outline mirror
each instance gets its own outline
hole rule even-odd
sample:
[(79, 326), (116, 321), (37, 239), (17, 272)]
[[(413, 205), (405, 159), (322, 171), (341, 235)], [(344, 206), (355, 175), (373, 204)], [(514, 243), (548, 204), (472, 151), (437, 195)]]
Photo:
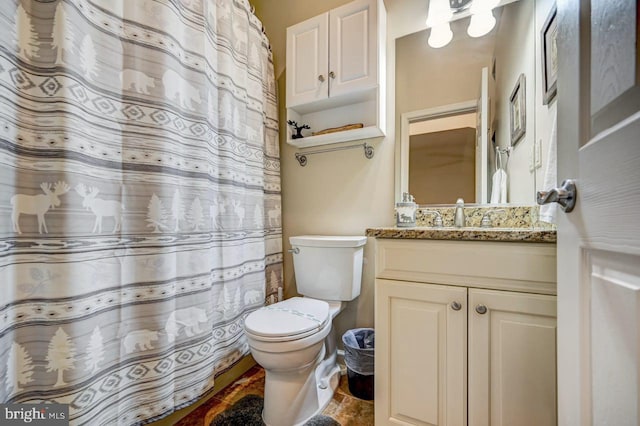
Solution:
[[(485, 36), (473, 38), (466, 33), (470, 22), (468, 11), (454, 17), (450, 24), (453, 38), (446, 46), (436, 49), (428, 45), (430, 30), (408, 22), (421, 13), (424, 21), (428, 7), (411, 0), (387, 0), (390, 30), (395, 38), (396, 158), (396, 200), (400, 200), (402, 192), (410, 192), (419, 204), (453, 204), (460, 196), (468, 204), (535, 204), (536, 182), (541, 184), (547, 160), (548, 142), (555, 113), (555, 101), (545, 105), (541, 88), (540, 30), (553, 6), (551, 0), (503, 0), (493, 12), (497, 25)], [(418, 31), (403, 35), (402, 26)]]

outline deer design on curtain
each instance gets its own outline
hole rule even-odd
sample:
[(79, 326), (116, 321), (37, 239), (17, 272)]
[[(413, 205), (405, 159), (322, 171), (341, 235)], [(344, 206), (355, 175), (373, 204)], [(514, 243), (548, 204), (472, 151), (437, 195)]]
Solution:
[(128, 425), (148, 423), (195, 401), (212, 388), (216, 377), (250, 352), (241, 327), (249, 312), (276, 300), (282, 277), (282, 242), (277, 107), (273, 65), (267, 39), (247, 0), (145, 0), (133, 1), (73, 0), (14, 0), (0, 2), (0, 213), (0, 268), (0, 403), (68, 403), (70, 422), (75, 425)]

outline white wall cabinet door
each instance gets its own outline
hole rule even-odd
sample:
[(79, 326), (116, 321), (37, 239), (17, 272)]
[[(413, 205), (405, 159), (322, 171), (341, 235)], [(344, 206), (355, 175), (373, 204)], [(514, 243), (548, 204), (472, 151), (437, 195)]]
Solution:
[(467, 289), (463, 287), (444, 286), (382, 279), (376, 279), (376, 355), (375, 372), (376, 376), (375, 397), (376, 405), (375, 409), (376, 425), (466, 425), (467, 308)]
[(287, 108), (327, 98), (329, 84), (328, 69), (329, 47), (329, 14), (325, 13), (287, 28), (287, 59), (286, 98)]
[(468, 376), (469, 396), (469, 426), (507, 426), (511, 425), (528, 426), (557, 425), (556, 385), (556, 297), (552, 296), (500, 291), (469, 289), (469, 368)]
[(330, 77), (329, 96), (333, 97), (377, 86), (377, 9), (375, 0), (358, 0), (337, 8), (330, 11), (329, 73)]

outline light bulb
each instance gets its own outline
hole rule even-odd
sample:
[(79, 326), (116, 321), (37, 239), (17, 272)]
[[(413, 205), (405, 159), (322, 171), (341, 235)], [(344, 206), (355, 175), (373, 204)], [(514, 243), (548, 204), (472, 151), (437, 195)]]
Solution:
[(496, 19), (493, 15), (492, 10), (487, 11), (472, 15), (471, 17), (469, 26), (467, 30), (468, 35), (475, 38), (483, 36), (489, 33), (494, 27), (496, 23)]
[(431, 0), (429, 3), (429, 8), (426, 23), (427, 28), (431, 28), (450, 21), (452, 16), (452, 12), (449, 6), (448, 0)]
[(452, 40), (453, 36), (449, 23), (447, 22), (432, 27), (428, 41), (429, 46), (433, 48), (440, 48), (445, 46)]
[(478, 14), (489, 11), (493, 9), (499, 4), (499, 0), (474, 0), (471, 5), (470, 9), (470, 13), (473, 15)]

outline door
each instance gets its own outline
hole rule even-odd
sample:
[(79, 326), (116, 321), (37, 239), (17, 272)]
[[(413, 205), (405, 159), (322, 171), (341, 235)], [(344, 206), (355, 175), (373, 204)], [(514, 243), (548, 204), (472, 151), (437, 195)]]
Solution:
[(375, 407), (376, 425), (466, 425), (467, 288), (378, 279), (376, 283), (376, 320)]
[(577, 204), (572, 213), (558, 213), (558, 363), (559, 425), (640, 425), (639, 389), (640, 385), (640, 222), (640, 73), (638, 58), (638, 0), (564, 0), (558, 2), (558, 144), (559, 180), (575, 178), (577, 186)]
[(481, 78), (480, 97), (478, 100), (476, 134), (476, 153), (475, 157), (476, 165), (475, 169), (476, 179), (476, 203), (488, 203), (488, 183), (491, 179), (488, 168), (489, 128), (490, 113), (489, 108), (489, 69), (485, 66), (481, 72)]
[(288, 108), (318, 100), (328, 98), (328, 44), (329, 14), (325, 13), (287, 28), (287, 52), (286, 103)]
[(468, 369), (469, 407), (469, 426), (556, 426), (556, 414), (556, 296), (512, 292), (469, 289)]
[(330, 11), (329, 74), (329, 96), (333, 97), (361, 90), (373, 88), (377, 85), (377, 13), (376, 0), (361, 0), (354, 1)]

